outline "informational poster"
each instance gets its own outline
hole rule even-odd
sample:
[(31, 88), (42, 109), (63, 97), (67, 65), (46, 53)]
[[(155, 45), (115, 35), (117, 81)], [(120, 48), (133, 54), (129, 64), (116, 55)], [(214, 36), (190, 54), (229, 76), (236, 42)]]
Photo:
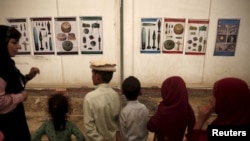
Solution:
[(98, 17), (80, 17), (80, 44), (81, 54), (103, 54), (103, 28), (102, 17)]
[(56, 39), (57, 55), (71, 55), (78, 54), (78, 42), (77, 33), (78, 35), (77, 28), (77, 24), (76, 17), (58, 17), (54, 19), (55, 29), (55, 35)]
[(55, 51), (54, 52), (53, 37), (52, 22), (52, 18), (48, 17), (39, 17), (37, 18), (30, 18), (31, 23), (31, 27), (33, 39), (34, 55), (54, 55)]
[(209, 20), (205, 20), (189, 19), (188, 22), (188, 30), (187, 37), (185, 45), (185, 54), (190, 55), (205, 55), (206, 50), (207, 46), (207, 38), (208, 30)]
[(161, 31), (162, 19), (160, 18), (142, 18), (141, 21), (141, 37), (140, 52), (143, 53), (160, 53), (161, 51), (161, 46), (160, 48), (161, 42)]
[(218, 20), (217, 29), (217, 33), (215, 47), (214, 52), (214, 56), (234, 56), (235, 54), (236, 47), (237, 43), (238, 31), (239, 31), (240, 19), (220, 19)]
[(183, 52), (183, 48), (184, 42), (183, 44), (184, 39), (185, 23), (185, 19), (179, 18), (181, 19), (173, 18), (164, 18), (164, 37), (162, 47), (163, 53), (177, 53), (182, 54)]
[(26, 18), (11, 18), (7, 19), (7, 20), (10, 26), (14, 27), (21, 33), (21, 37), (19, 41), (20, 47), (21, 47), (18, 51), (17, 55), (30, 55), (31, 53), (31, 46), (30, 42), (29, 29), (28, 25), (27, 20)]

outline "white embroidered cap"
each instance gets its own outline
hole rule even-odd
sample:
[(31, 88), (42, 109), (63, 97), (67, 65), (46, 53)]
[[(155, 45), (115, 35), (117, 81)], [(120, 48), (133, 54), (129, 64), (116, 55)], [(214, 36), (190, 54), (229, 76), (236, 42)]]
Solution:
[(116, 64), (107, 59), (102, 59), (98, 60), (94, 60), (90, 61), (90, 67), (92, 70), (103, 71), (115, 72), (116, 70), (115, 65), (116, 67)]

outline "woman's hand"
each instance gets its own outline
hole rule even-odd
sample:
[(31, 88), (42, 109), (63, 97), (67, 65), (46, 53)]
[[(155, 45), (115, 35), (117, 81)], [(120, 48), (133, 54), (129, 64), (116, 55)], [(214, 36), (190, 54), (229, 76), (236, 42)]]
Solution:
[(26, 75), (26, 79), (29, 80), (33, 79), (37, 74), (40, 74), (40, 72), (39, 68), (35, 67), (32, 67), (30, 70), (29, 74)]
[(24, 102), (27, 98), (28, 96), (28, 94), (26, 91), (22, 91), (21, 93), (24, 98)]

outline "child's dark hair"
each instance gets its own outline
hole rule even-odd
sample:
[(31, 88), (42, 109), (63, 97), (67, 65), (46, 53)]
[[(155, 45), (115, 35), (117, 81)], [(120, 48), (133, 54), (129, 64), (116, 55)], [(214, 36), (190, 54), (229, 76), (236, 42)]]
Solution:
[(141, 86), (140, 82), (137, 78), (133, 76), (130, 76), (128, 77), (123, 81), (122, 86), (122, 91), (125, 95), (128, 100), (136, 100), (139, 95), (141, 90)]
[(95, 73), (98, 73), (102, 78), (102, 79), (105, 83), (109, 83), (111, 80), (113, 76), (113, 72), (109, 71), (103, 71), (91, 70)]
[(69, 98), (62, 93), (57, 93), (52, 95), (51, 95), (48, 100), (48, 111), (52, 118), (55, 130), (65, 130), (67, 115), (68, 111), (69, 113), (70, 107)]

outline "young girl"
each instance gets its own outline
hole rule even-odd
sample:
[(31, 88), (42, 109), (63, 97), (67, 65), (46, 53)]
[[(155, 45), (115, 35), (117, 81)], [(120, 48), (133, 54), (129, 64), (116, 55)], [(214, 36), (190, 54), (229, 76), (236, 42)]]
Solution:
[(72, 122), (68, 120), (67, 119), (67, 113), (69, 113), (70, 106), (69, 99), (69, 98), (60, 93), (56, 93), (56, 94), (50, 96), (48, 100), (48, 111), (51, 117), (51, 119), (45, 120), (42, 125), (38, 128), (32, 136), (32, 141), (40, 141), (42, 137), (44, 134), (48, 136), (49, 141), (71, 141), (71, 136), (72, 134), (76, 137), (77, 141), (85, 141), (85, 137), (84, 136), (76, 125)]
[(173, 76), (166, 78), (162, 84), (161, 88), (161, 92), (162, 100), (160, 103), (156, 112), (150, 119), (147, 124), (147, 127), (150, 132), (155, 132), (156, 138), (157, 136), (158, 141), (183, 141), (186, 129), (187, 129), (187, 132), (191, 134), (192, 131), (195, 123), (195, 116), (192, 108), (188, 100), (188, 94), (185, 82), (184, 81), (180, 76)]
[[(241, 130), (246, 127), (249, 129), (250, 121), (250, 91), (248, 85), (244, 80), (238, 78), (230, 77), (226, 77), (228, 78), (223, 78), (215, 82), (213, 86), (213, 95), (211, 99), (211, 102), (206, 105), (202, 106), (199, 108), (195, 126), (194, 125), (194, 130), (192, 134), (188, 136), (187, 141), (200, 141), (217, 140), (216, 136), (211, 136), (211, 139), (209, 139), (209, 130), (213, 129), (213, 127), (217, 127), (224, 128), (224, 132), (230, 129), (234, 131), (236, 127)], [(210, 128), (202, 129), (205, 123), (213, 112), (218, 116), (210, 123)], [(235, 136), (234, 139), (237, 140), (249, 140), (249, 136)], [(220, 139), (223, 139), (223, 136), (221, 136)], [(229, 138), (231, 136), (226, 136)]]

